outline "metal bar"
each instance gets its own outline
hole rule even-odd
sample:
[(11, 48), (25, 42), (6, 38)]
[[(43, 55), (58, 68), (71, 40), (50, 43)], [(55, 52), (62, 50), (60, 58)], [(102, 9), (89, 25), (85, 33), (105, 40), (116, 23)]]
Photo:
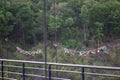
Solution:
[[(53, 5), (54, 3), (54, 42), (55, 40), (54, 44), (57, 45), (57, 34), (56, 21), (56, 5), (55, 7), (56, 3), (56, 0), (54, 0)], [(57, 46), (54, 46), (56, 57), (56, 64), (58, 60), (57, 59)], [(56, 66), (56, 69), (58, 69), (58, 66)], [(56, 76), (58, 76), (58, 73), (56, 73)]]
[(14, 74), (17, 75), (21, 75), (22, 76), (24, 74), (16, 72), (4, 71), (4, 73)]
[[(22, 66), (18, 66), (10, 65), (3, 65), (3, 67), (7, 67), (14, 68), (24, 68)], [(34, 70), (32, 69), (37, 70), (46, 70), (43, 68), (31, 67), (24, 67), (27, 69), (31, 69)], [(0, 66), (1, 66), (1, 65), (0, 64)]]
[[(55, 77), (51, 77), (52, 80), (70, 80), (72, 79), (63, 78)], [(26, 74), (26, 76), (30, 76), (35, 77), (45, 78), (45, 77), (45, 76), (38, 75)], [(46, 77), (48, 80), (49, 78), (50, 77)]]
[(81, 73), (82, 77), (82, 80), (85, 80), (84, 68), (83, 66), (82, 68), (82, 75)]
[(73, 73), (78, 74), (82, 74), (82, 72), (76, 71), (65, 70), (61, 70), (51, 69), (52, 72), (56, 72), (67, 73)]
[(25, 63), (22, 63), (22, 80), (25, 80)]
[(44, 39), (44, 56), (45, 68), (45, 77), (47, 77), (47, 69), (46, 71), (47, 67), (47, 31), (46, 18), (46, 0), (44, 0), (44, 6), (43, 4), (44, 8), (43, 6), (44, 14), (44, 37), (43, 35)]
[[(31, 67), (23, 67), (26, 69), (31, 69), (34, 70), (32, 69), (37, 70), (46, 70), (43, 68)], [(18, 66), (10, 65), (4, 65), (4, 67), (17, 68), (22, 68), (22, 66)], [(1, 65), (0, 64), (0, 66), (1, 66)]]
[(56, 10), (55, 6), (56, 2), (55, 4), (56, 0), (54, 0), (54, 29), (55, 39), (54, 37), (55, 40), (55, 44), (57, 40), (56, 27)]
[(1, 61), (1, 70), (2, 74), (1, 72), (2, 80), (4, 80), (4, 72), (3, 61)]
[[(113, 77), (120, 78), (120, 75), (116, 75), (104, 74), (94, 73), (84, 72), (84, 74), (89, 75), (101, 76), (108, 77)], [(25, 74), (25, 76), (37, 77), (44, 78), (46, 77), (44, 76), (31, 74)], [(22, 75), (22, 73), (12, 72), (8, 71), (4, 71), (4, 73), (6, 73), (18, 75)], [(79, 74), (80, 73), (81, 75), (81, 72), (77, 72), (77, 73), (73, 71), (74, 72), (69, 71), (71, 72), (68, 71), (68, 73), (74, 73)], [(67, 71), (63, 71), (61, 72), (65, 72)], [(51, 77), (52, 79), (54, 78), (52, 77)], [(51, 69), (51, 71), (52, 71), (52, 70)], [(57, 78), (57, 77), (56, 76), (56, 78)], [(5, 79), (5, 78), (4, 77), (4, 79)]]
[[(81, 67), (93, 69), (100, 69), (109, 70), (113, 70), (120, 71), (120, 67), (115, 67), (101, 66), (97, 66), (89, 65), (85, 65), (73, 64), (69, 64), (57, 63), (47, 62), (48, 66), (50, 63), (51, 65), (60, 66), (64, 66), (68, 67), (66, 66), (71, 67)], [(45, 64), (45, 62), (31, 61), (18, 60), (4, 59), (0, 59), (0, 61), (4, 61), (8, 62), (6, 61), (11, 62), (18, 62), (22, 63), (25, 62), (23, 63), (36, 64)]]
[(49, 69), (48, 72), (49, 70), (49, 80), (51, 80), (51, 65), (48, 65)]
[(6, 19), (6, 0), (4, 0), (4, 15)]
[(27, 69), (37, 70), (41, 70), (41, 71), (45, 70), (45, 68), (41, 68), (33, 67), (24, 67)]
[(21, 66), (17, 66), (11, 65), (4, 65), (4, 67), (8, 67), (15, 68), (23, 68)]
[[(29, 74), (25, 74), (25, 76), (35, 77), (44, 78), (46, 77), (45, 76), (39, 75)], [(69, 80), (71, 79), (63, 78), (55, 77), (51, 77), (51, 79), (58, 80)], [(7, 73), (19, 75), (22, 75), (22, 73), (18, 73), (14, 72), (4, 71)], [(47, 77), (45, 78), (49, 79), (49, 77)]]
[[(53, 13), (54, 17), (54, 42), (55, 40), (54, 44), (57, 44), (57, 34), (56, 21), (56, 10), (55, 3), (56, 5), (56, 0), (53, 1), (54, 7), (54, 15)], [(57, 62), (57, 46), (54, 46), (56, 55), (56, 64)]]
[(120, 75), (118, 75), (106, 74), (95, 73), (83, 72), (87, 75), (91, 75), (98, 76), (109, 77), (113, 77), (120, 78)]
[[(89, 75), (101, 76), (108, 77), (113, 77), (120, 78), (120, 75), (117, 75), (105, 74), (96, 73), (84, 72), (84, 74)], [(52, 71), (58, 72), (69, 73), (82, 74), (82, 72), (74, 71), (62, 70), (52, 70), (51, 68), (51, 72)], [(4, 73), (14, 74), (18, 75), (22, 75), (22, 73), (12, 72), (8, 71), (4, 71)], [(39, 76), (38, 74), (37, 76)], [(1, 71), (0, 70), (0, 72), (1, 72)], [(25, 73), (25, 75), (26, 75), (26, 74)], [(32, 74), (31, 75), (32, 77)]]
[[(35, 77), (44, 78), (46, 77), (45, 76), (39, 75), (29, 74), (25, 74), (25, 76)], [(69, 80), (71, 79), (64, 78), (52, 77), (51, 78), (51, 79), (60, 80)], [(7, 73), (19, 75), (22, 75), (22, 73), (13, 72), (7, 71), (4, 72)], [(47, 77), (45, 78), (49, 79), (49, 77)]]
[[(5, 80), (16, 80), (18, 79), (8, 78), (4, 77)], [(3, 78), (1, 77), (0, 77), (1, 80)]]

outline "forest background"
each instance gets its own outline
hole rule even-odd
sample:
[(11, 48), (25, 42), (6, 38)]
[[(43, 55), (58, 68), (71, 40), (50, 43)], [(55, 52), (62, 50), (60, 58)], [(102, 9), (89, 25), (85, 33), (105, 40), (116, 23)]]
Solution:
[[(46, 6), (47, 12), (47, 28), (48, 34), (47, 32), (48, 44), (47, 42), (48, 47), (52, 47), (52, 44), (58, 42), (59, 46), (68, 48), (73, 49), (81, 50), (85, 47), (90, 48), (90, 47), (95, 48), (99, 47), (99, 46), (108, 44), (110, 42), (114, 42), (114, 40), (118, 40), (120, 36), (120, 4), (119, 0), (55, 0), (57, 1), (51, 0), (47, 0), (47, 8)], [(42, 45), (41, 49), (42, 47), (43, 49), (43, 14), (43, 1), (39, 0), (0, 0), (0, 51), (0, 57), (3, 58), (14, 58), (11, 56), (16, 55), (17, 57), (16, 48), (17, 46), (21, 47), (27, 50), (31, 50), (33, 47), (38, 46), (38, 44)]]
[[(120, 46), (118, 47), (114, 47), (114, 45), (120, 44), (120, 1), (118, 0), (47, 0), (46, 15), (47, 13), (47, 36), (48, 40), (47, 47), (47, 58), (49, 62), (56, 62), (67, 63), (84, 64), (95, 65), (120, 66), (120, 60), (118, 60), (120, 55)], [(38, 56), (32, 56), (20, 54), (16, 51), (16, 47), (18, 46), (26, 50), (30, 51), (39, 49), (44, 50), (43, 39), (43, 27), (44, 29), (43, 22), (43, 0), (0, 0), (0, 58), (16, 59), (31, 60), (40, 61), (44, 61), (44, 52), (41, 54), (36, 55)], [(110, 51), (111, 55), (110, 53), (107, 57), (104, 54), (97, 56), (87, 58), (85, 57), (73, 56), (65, 55), (63, 49), (64, 48), (74, 49), (77, 50), (92, 49), (97, 48), (104, 45), (108, 45), (109, 43)], [(54, 43), (57, 43), (58, 47), (57, 54), (56, 56), (55, 50), (53, 46)], [(104, 61), (100, 61), (98, 58), (99, 56), (104, 57)]]

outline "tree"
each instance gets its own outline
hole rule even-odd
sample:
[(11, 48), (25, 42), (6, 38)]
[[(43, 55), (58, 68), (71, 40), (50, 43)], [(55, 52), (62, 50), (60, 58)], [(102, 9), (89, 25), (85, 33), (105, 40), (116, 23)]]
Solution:
[[(115, 34), (115, 35), (119, 33), (119, 29), (120, 21), (119, 23), (120, 16), (119, 12), (120, 14), (120, 7), (119, 9), (120, 5), (120, 2), (116, 1), (109, 1), (105, 3), (98, 3), (97, 1), (97, 3), (93, 5), (92, 9), (90, 11), (90, 18), (91, 24), (94, 24), (95, 22), (99, 22), (104, 24), (103, 32), (106, 37), (107, 37), (111, 36)], [(116, 30), (117, 28), (117, 32)]]
[(3, 38), (7, 37), (12, 33), (14, 26), (12, 22), (13, 20), (13, 15), (9, 10), (10, 4), (11, 3), (5, 0), (4, 1), (2, 0), (0, 4), (0, 6), (2, 6), (0, 9), (0, 37)]
[(98, 48), (103, 37), (104, 36), (103, 31), (104, 24), (99, 22), (95, 22), (96, 30), (96, 34), (95, 39), (96, 37), (98, 44)]
[(80, 17), (82, 21), (83, 27), (84, 40), (86, 46), (87, 36), (87, 32), (89, 21), (89, 11), (86, 5), (83, 5), (81, 9)]

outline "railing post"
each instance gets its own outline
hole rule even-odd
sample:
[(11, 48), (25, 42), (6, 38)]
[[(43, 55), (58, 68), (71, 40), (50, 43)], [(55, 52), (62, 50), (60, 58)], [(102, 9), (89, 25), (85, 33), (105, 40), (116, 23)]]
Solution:
[(49, 74), (49, 80), (51, 80), (51, 64), (49, 64), (48, 66), (49, 70), (48, 68)]
[(82, 69), (82, 80), (85, 80), (84, 68), (83, 66)]
[(22, 63), (22, 80), (25, 80), (25, 63)]
[(4, 80), (4, 72), (3, 61), (1, 61), (1, 70), (2, 74), (1, 72), (2, 80)]

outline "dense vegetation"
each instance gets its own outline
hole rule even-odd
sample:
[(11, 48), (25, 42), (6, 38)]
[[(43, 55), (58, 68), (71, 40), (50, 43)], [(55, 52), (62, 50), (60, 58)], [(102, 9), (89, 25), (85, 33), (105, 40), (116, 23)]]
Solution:
[[(48, 34), (48, 38), (50, 41), (54, 40), (54, 30), (56, 27), (58, 41), (59, 41), (65, 44), (70, 44), (64, 42), (73, 42), (73, 43), (77, 42), (81, 44), (85, 41), (85, 42), (94, 39), (94, 40), (98, 39), (102, 39), (106, 40), (107, 37), (109, 39), (115, 36), (119, 36), (120, 32), (120, 7), (120, 2), (116, 0), (98, 0), (100, 1), (94, 0), (60, 0), (55, 2), (55, 15), (54, 12), (54, 0), (48, 0), (47, 3), (47, 20)], [(16, 43), (27, 44), (34, 44), (38, 42), (43, 40), (43, 1), (37, 0), (19, 0), (21, 1), (15, 0), (1, 0), (0, 3), (0, 37), (2, 41), (6, 38)], [(55, 20), (56, 20), (54, 24), (54, 14), (55, 16)]]
[[(47, 0), (47, 27), (48, 35), (47, 33), (48, 41), (48, 55), (47, 57), (49, 62), (56, 62), (55, 50), (52, 45), (52, 44), (57, 42), (58, 46), (57, 57), (57, 62), (66, 63), (84, 64), (95, 65), (119, 66), (120, 66), (120, 61), (118, 60), (117, 60), (120, 54), (120, 49), (118, 48), (111, 48), (110, 53), (113, 53), (108, 56), (104, 55), (98, 55), (87, 58), (86, 57), (74, 56), (65, 55), (62, 48), (66, 47), (72, 49), (82, 50), (85, 48), (94, 48), (111, 43), (113, 44), (111, 46), (115, 45), (114, 44), (114, 40), (118, 40), (120, 37), (120, 4), (119, 0), (51, 0)], [(27, 59), (31, 60), (44, 61), (44, 54), (39, 54), (41, 55), (32, 57), (30, 56), (26, 56), (22, 55), (17, 52), (16, 51), (16, 47), (18, 46), (28, 50), (42, 49), (43, 52), (43, 14), (43, 0), (0, 0), (0, 58), (22, 59)], [(104, 56), (105, 60), (104, 62), (98, 60), (100, 59), (96, 59), (100, 56)], [(120, 44), (120, 40), (116, 43)], [(56, 39), (55, 37), (56, 34)]]

